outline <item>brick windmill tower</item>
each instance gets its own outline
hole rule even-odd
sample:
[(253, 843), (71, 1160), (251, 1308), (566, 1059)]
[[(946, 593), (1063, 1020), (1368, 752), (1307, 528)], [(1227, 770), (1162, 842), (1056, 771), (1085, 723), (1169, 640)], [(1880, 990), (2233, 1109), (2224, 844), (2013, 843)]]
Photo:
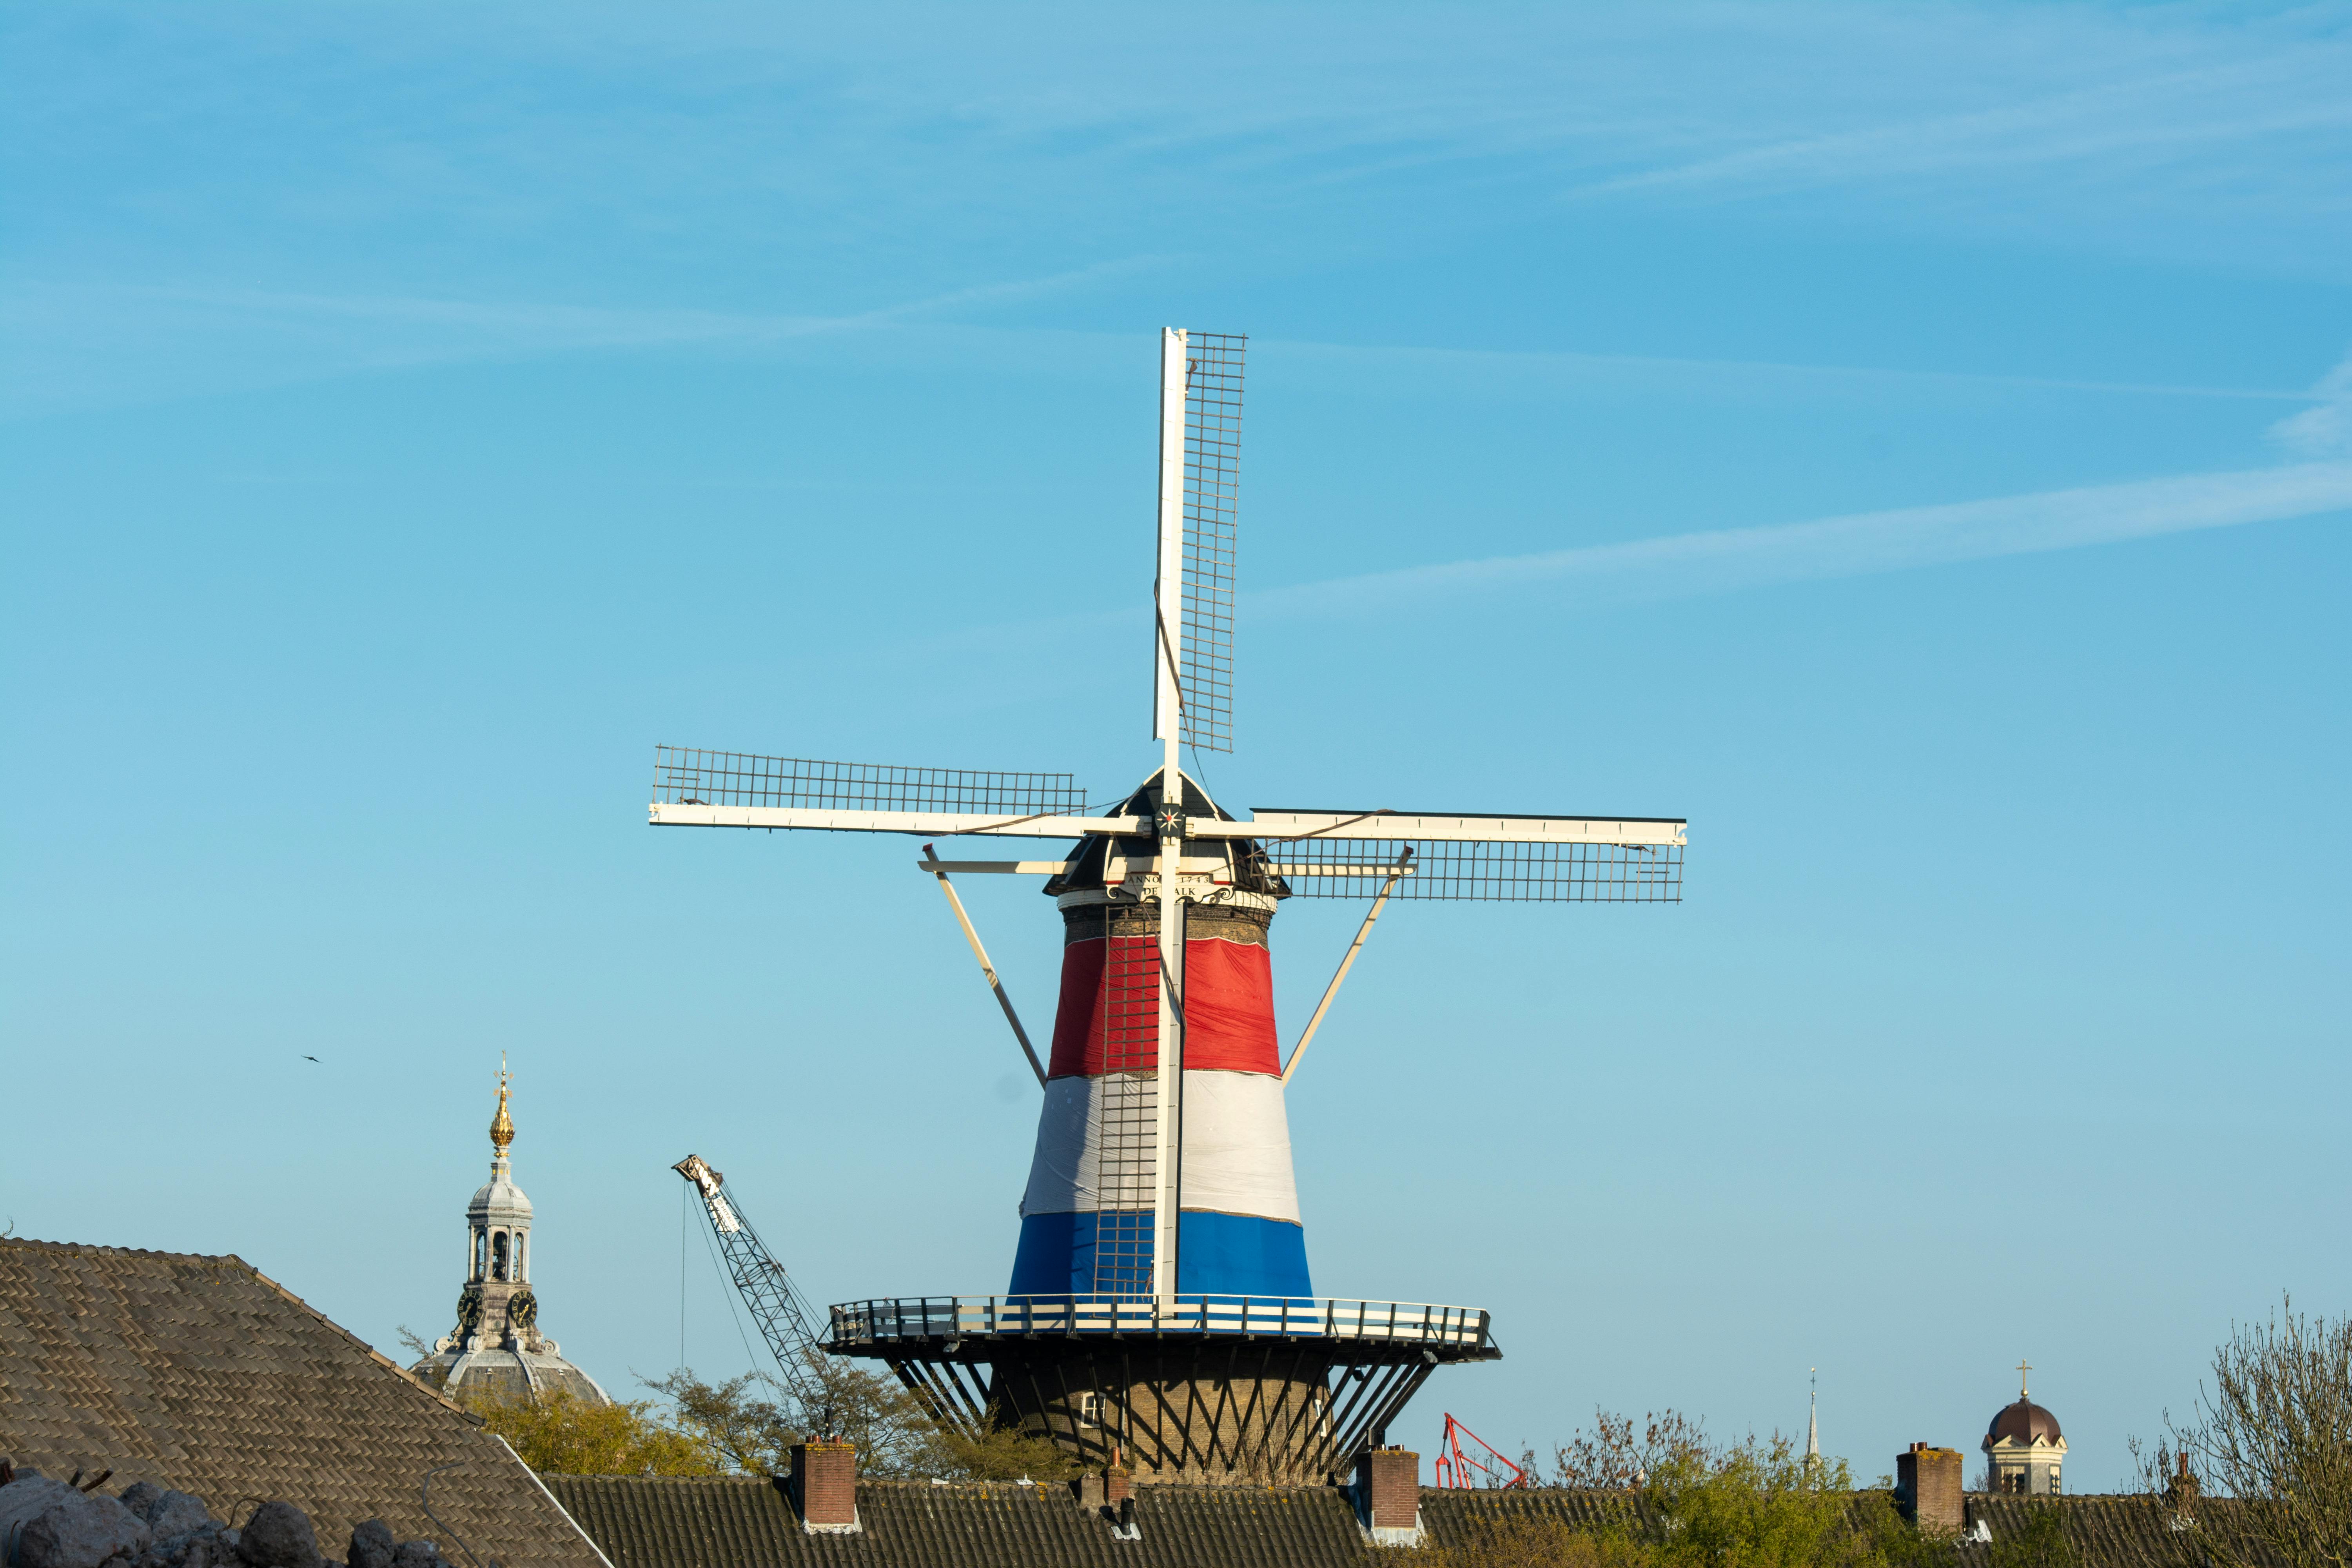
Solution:
[[(1257, 1483), (1320, 1479), (1347, 1470), (1441, 1363), (1498, 1358), (1488, 1313), (1473, 1308), (1316, 1296), (1292, 1166), (1284, 1091), (1389, 899), (1678, 902), (1686, 823), (1680, 819), (1256, 808), (1239, 820), (1181, 771), (1180, 750), (1231, 752), (1242, 337), (1168, 330), (1162, 336), (1151, 719), (1160, 765), (1105, 815), (1091, 815), (1072, 777), (828, 763), (663, 747), (658, 749), (651, 824), (1065, 841), (1035, 860), (941, 859), (929, 841), (917, 865), (937, 879), (1045, 1094), (1011, 1279), (1005, 1294), (866, 1300), (833, 1307), (828, 1351), (883, 1360), (944, 1421), (968, 1426), (1015, 1422), (1097, 1463), (1122, 1455), (1138, 1480)], [(1060, 992), (1047, 1057), (1041, 1061), (952, 884), (961, 874), (1040, 876), (1066, 937)], [(1369, 900), (1366, 917), (1286, 1060), (1274, 1019), (1269, 931), (1281, 900), (1295, 897)]]

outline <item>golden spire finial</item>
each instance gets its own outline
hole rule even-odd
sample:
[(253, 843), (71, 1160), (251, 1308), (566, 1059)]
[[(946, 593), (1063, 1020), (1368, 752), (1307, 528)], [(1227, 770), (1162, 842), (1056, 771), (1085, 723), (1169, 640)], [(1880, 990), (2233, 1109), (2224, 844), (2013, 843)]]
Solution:
[(2032, 1370), (2030, 1364), (2021, 1359), (2018, 1368), (2021, 1373), (2021, 1404), (2030, 1401), (2030, 1394), (2025, 1375)]
[(489, 1132), (496, 1158), (503, 1160), (514, 1137), (514, 1127), (509, 1114), (509, 1104), (511, 1073), (507, 1069), (505, 1055), (502, 1051), (500, 1071), (499, 1077), (499, 1104)]

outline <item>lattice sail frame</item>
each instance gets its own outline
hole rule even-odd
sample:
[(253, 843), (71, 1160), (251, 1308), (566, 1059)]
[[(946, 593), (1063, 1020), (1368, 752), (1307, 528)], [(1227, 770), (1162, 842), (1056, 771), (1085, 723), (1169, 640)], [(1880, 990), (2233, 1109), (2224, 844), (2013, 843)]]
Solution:
[(1095, 1108), (1092, 1141), (1097, 1152), (1093, 1289), (1101, 1295), (1117, 1298), (1148, 1297), (1151, 1291), (1159, 1176), (1158, 1154), (1160, 1084), (1156, 1067), (1160, 1046), (1160, 911), (1156, 905), (1106, 906), (1102, 1077)]
[(893, 810), (1014, 816), (1083, 814), (1087, 801), (1071, 773), (989, 772), (832, 762), (660, 746), (656, 750), (655, 804), (846, 810)]
[(1182, 737), (1198, 751), (1232, 752), (1240, 426), (1246, 335), (1187, 332), (1183, 517), (1182, 636), (1180, 666)]
[(1679, 845), (1631, 845), (1592, 842), (1397, 840), (1301, 838), (1262, 842), (1265, 869), (1282, 879), (1291, 897), (1360, 900), (1378, 896), (1395, 876), (1391, 897), (1402, 900), (1626, 903), (1680, 903), (1684, 847)]

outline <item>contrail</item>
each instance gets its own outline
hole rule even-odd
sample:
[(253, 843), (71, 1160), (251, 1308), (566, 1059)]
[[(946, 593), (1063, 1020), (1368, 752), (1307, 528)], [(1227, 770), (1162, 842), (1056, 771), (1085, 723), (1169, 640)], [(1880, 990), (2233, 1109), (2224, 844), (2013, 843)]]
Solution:
[(1795, 523), (1683, 534), (1625, 542), (1422, 566), (1294, 585), (1244, 596), (1253, 614), (1273, 617), (1358, 612), (1468, 591), (1570, 580), (1620, 598), (1675, 597), (1773, 584), (1883, 573), (1948, 563), (2078, 548), (2174, 533), (2298, 518), (2352, 508), (2352, 462), (2334, 461), (2162, 479), (1965, 502), (1862, 513)]

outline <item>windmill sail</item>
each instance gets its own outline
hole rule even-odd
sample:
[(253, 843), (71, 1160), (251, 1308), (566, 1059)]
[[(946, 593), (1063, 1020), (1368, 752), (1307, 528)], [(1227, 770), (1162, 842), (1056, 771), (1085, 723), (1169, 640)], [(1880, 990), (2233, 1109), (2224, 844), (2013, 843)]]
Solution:
[(1679, 903), (1687, 823), (1685, 819), (1410, 813), (1392, 810), (1349, 811), (1257, 807), (1247, 825), (1201, 824), (1195, 837), (1252, 837), (1255, 872), (1281, 882), (1288, 895), (1351, 900), (1381, 895), (1414, 900)]
[(831, 762), (659, 746), (656, 753), (655, 804), (843, 811), (889, 811), (992, 816), (1084, 815), (1085, 797), (1070, 773), (991, 772)]
[[(1282, 879), (1292, 897), (1358, 900), (1377, 896), (1393, 881), (1391, 896), (1402, 900), (1673, 903), (1681, 901), (1683, 851), (1682, 845), (1509, 840), (1395, 839), (1270, 841), (1264, 846), (1265, 872)], [(1414, 852), (1402, 875), (1395, 869), (1408, 847)]]
[(1235, 620), (1239, 458), (1245, 336), (1193, 331), (1186, 334), (1181, 679), (1183, 739), (1198, 750), (1231, 752), (1233, 746), (1234, 639)]

